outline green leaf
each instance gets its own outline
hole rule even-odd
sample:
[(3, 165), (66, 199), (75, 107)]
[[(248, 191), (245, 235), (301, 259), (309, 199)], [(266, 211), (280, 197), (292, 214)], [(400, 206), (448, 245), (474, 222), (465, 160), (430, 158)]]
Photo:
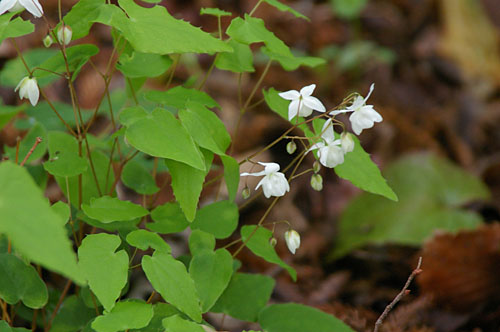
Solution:
[(24, 328), (17, 328), (9, 326), (10, 325), (6, 322), (8, 321), (0, 320), (0, 332), (27, 332), (32, 331)]
[(66, 177), (70, 177), (78, 175), (86, 171), (88, 167), (87, 162), (84, 158), (78, 156), (77, 151), (73, 150), (68, 150), (64, 151), (60, 151), (54, 158), (47, 161), (43, 163), (43, 166), (46, 171), (55, 176)]
[[(241, 234), (243, 242), (247, 244), (245, 245), (256, 255), (263, 258), (267, 261), (278, 265), (287, 270), (290, 275), (295, 282), (296, 280), (297, 274), (295, 270), (290, 266), (283, 261), (281, 259), (277, 254), (274, 248), (270, 243), (270, 240), (273, 235), (271, 231), (263, 227), (258, 227), (253, 225), (251, 226), (243, 226), (241, 230)], [(256, 230), (254, 234), (255, 228)]]
[(173, 305), (192, 319), (197, 322), (201, 322), (202, 318), (198, 299), (194, 283), (187, 271), (183, 263), (174, 259), (170, 254), (157, 251), (151, 256), (144, 256), (142, 260), (142, 267), (148, 279), (156, 291), (160, 293), (165, 300)]
[(402, 159), (387, 168), (385, 173), (389, 182), (399, 196), (399, 203), (391, 202), (380, 197), (366, 193), (361, 195), (348, 206), (341, 218), (337, 245), (331, 256), (336, 258), (344, 255), (353, 249), (369, 243), (377, 244), (392, 243), (408, 245), (419, 245), (437, 229), (451, 232), (478, 227), (481, 222), (481, 217), (475, 213), (464, 210), (460, 206), (473, 200), (486, 199), (489, 195), (486, 187), (480, 180), (447, 161), (431, 155), (417, 154)]
[(196, 229), (191, 232), (189, 239), (189, 248), (192, 256), (196, 255), (201, 251), (206, 251), (204, 250), (213, 251), (215, 248), (216, 243), (215, 238), (212, 234)]
[(114, 332), (141, 328), (148, 325), (153, 316), (153, 310), (152, 305), (136, 300), (130, 300), (128, 301), (118, 302), (110, 312), (96, 318), (91, 325), (94, 330), (98, 332)]
[[(26, 163), (28, 164), (39, 159), (43, 157), (47, 149), (46, 138), (47, 138), (47, 134), (43, 126), (38, 123), (36, 123), (30, 130), (22, 140), (20, 144), (19, 151), (19, 162), (21, 162), (29, 152), (33, 146), (36, 141), (37, 137), (42, 138), (42, 142), (38, 144), (36, 148), (28, 159)], [(7, 147), (6, 145), (5, 150), (10, 159), (11, 160), (15, 160), (16, 154), (16, 147)]]
[(157, 232), (163, 234), (176, 233), (181, 232), (188, 227), (189, 223), (181, 209), (178, 203), (167, 203), (157, 207), (151, 212), (151, 218), (156, 222), (152, 223), (147, 223), (146, 227), (152, 231)]
[(232, 39), (227, 41), (229, 45), (233, 48), (234, 52), (230, 53), (229, 52), (219, 53), (215, 61), (215, 66), (219, 69), (224, 70), (228, 70), (236, 73), (253, 72), (255, 71), (253, 64), (253, 54), (251, 49), (248, 44), (242, 43)]
[(348, 19), (353, 19), (359, 16), (361, 12), (364, 8), (368, 0), (330, 0), (331, 5), (334, 12), (336, 14), (341, 18)]
[(136, 51), (147, 53), (163, 54), (182, 53), (204, 53), (229, 52), (233, 50), (226, 44), (220, 40), (215, 38), (199, 29), (184, 21), (176, 19), (168, 13), (165, 7), (160, 6), (156, 6), (152, 8), (145, 8), (136, 4), (131, 0), (119, 0), (119, 6), (127, 12), (128, 18), (122, 17), (114, 22), (114, 26), (120, 30)]
[[(92, 197), (99, 197), (104, 193), (108, 193), (113, 183), (114, 173), (112, 166), (108, 173), (109, 162), (109, 158), (100, 151), (93, 151), (91, 155), (94, 168), (101, 193), (97, 190), (96, 181), (89, 161), (85, 150), (84, 153), (87, 164), (87, 169), (82, 174), (82, 203), (88, 203)], [(71, 155), (69, 158), (74, 158), (78, 149), (78, 143), (74, 137), (63, 132), (55, 131), (48, 133), (48, 138), (49, 160), (57, 158), (59, 154), (67, 153)], [(72, 205), (78, 207), (79, 192), (78, 188), (79, 176), (68, 177), (69, 195)], [(56, 181), (66, 197), (68, 197), (66, 177), (60, 176), (56, 176)]]
[(93, 198), (90, 200), (90, 204), (82, 204), (82, 209), (86, 215), (103, 223), (108, 223), (116, 221), (127, 221), (142, 217), (150, 213), (149, 211), (141, 206), (128, 201), (123, 201), (114, 197), (105, 196), (98, 198)]
[(291, 56), (291, 53), (287, 45), (278, 38), (270, 31), (266, 29), (264, 21), (258, 18), (252, 17), (245, 13), (245, 19), (238, 17), (234, 18), (231, 23), (226, 32), (231, 37), (235, 40), (241, 43), (248, 44), (263, 42), (272, 52), (285, 56)]
[(32, 261), (42, 265), (48, 269), (58, 272), (72, 279), (79, 284), (84, 284), (85, 282), (77, 267), (76, 258), (69, 240), (66, 235), (63, 219), (51, 209), (48, 202), (27, 171), (11, 162), (1, 162), (0, 167), (0, 215), (0, 233), (6, 234), (12, 242), (15, 249)]
[(190, 261), (189, 272), (194, 282), (201, 304), (201, 308), (202, 312), (206, 312), (212, 307), (228, 285), (231, 279), (233, 272), (233, 260), (231, 255), (226, 249), (220, 249), (214, 252), (207, 250), (201, 250), (196, 252)]
[(198, 229), (213, 234), (218, 239), (228, 238), (236, 229), (238, 222), (239, 214), (237, 205), (235, 203), (228, 201), (220, 201), (201, 208), (197, 213), (195, 218), (191, 225), (191, 229)]
[(73, 332), (82, 330), (90, 320), (94, 318), (96, 314), (94, 308), (88, 308), (85, 304), (82, 299), (74, 295), (71, 295), (66, 298), (54, 320), (50, 330), (52, 332)]
[(353, 136), (355, 142), (355, 146), (353, 151), (346, 154), (344, 158), (344, 163), (335, 167), (335, 173), (342, 178), (348, 180), (356, 186), (366, 191), (383, 196), (394, 201), (398, 201), (398, 197), (387, 183), (383, 176), (382, 176), (378, 167), (371, 159), (368, 153), (366, 153), (360, 143), (358, 138)]
[(84, 238), (78, 250), (79, 265), (88, 282), (91, 289), (107, 311), (111, 311), (115, 305), (115, 301), (119, 298), (121, 291), (126, 284), (128, 276), (128, 272), (129, 258), (126, 252), (122, 250), (115, 252), (121, 243), (120, 236), (101, 233), (88, 235)]
[[(195, 217), (198, 202), (203, 186), (204, 180), (208, 171), (209, 167), (207, 167), (207, 171), (203, 171), (188, 166), (182, 163), (167, 159), (165, 162), (170, 172), (172, 179), (171, 185), (175, 196), (188, 221), (193, 221)], [(205, 161), (212, 163), (213, 155), (209, 156), (209, 154), (205, 152)]]
[(274, 304), (267, 307), (262, 310), (259, 315), (259, 323), (264, 330), (268, 332), (299, 332), (310, 331), (333, 332), (354, 332), (351, 328), (340, 320), (331, 315), (314, 308), (299, 304), (289, 303), (287, 304)]
[(36, 309), (44, 307), (48, 300), (48, 292), (45, 284), (38, 274), (34, 267), (30, 265), (26, 265), (21, 259), (12, 254), (6, 253), (0, 255), (0, 298), (9, 304), (13, 305), (21, 300), (27, 307)]
[(146, 92), (145, 96), (147, 100), (167, 106), (172, 106), (178, 109), (183, 109), (187, 107), (188, 103), (192, 102), (200, 104), (210, 108), (216, 107), (220, 109), (220, 105), (216, 101), (203, 91), (192, 89), (185, 88), (181, 86), (177, 86), (166, 91), (162, 91), (152, 90)]
[(201, 325), (181, 318), (179, 315), (175, 315), (166, 318), (162, 320), (163, 327), (165, 328), (165, 332), (205, 332)]
[(235, 318), (253, 322), (257, 321), (258, 313), (266, 304), (270, 298), (275, 282), (271, 277), (255, 274), (235, 273), (232, 278), (228, 286), (211, 310), (213, 312), (221, 312), (229, 315)]
[(116, 5), (106, 5), (104, 0), (79, 0), (64, 17), (65, 24), (71, 27), (73, 31), (72, 40), (75, 40), (87, 36), (93, 23), (98, 22), (110, 25), (114, 15), (120, 16), (124, 14)]
[[(82, 68), (88, 60), (99, 52), (99, 48), (97, 46), (90, 44), (82, 44), (66, 48), (66, 54), (69, 70), (73, 73), (72, 80), (74, 80)], [(39, 66), (39, 67), (47, 70), (36, 70), (33, 77), (40, 78), (55, 75), (49, 72), (49, 71), (61, 73), (66, 73), (66, 66), (65, 59), (61, 53), (57, 53), (56, 55), (48, 59)]]
[(129, 244), (140, 249), (144, 251), (150, 247), (155, 250), (162, 251), (167, 253), (171, 253), (171, 248), (165, 240), (164, 240), (157, 234), (143, 229), (139, 229), (131, 232), (127, 235), (126, 240)]
[[(13, 117), (18, 113), (26, 108), (24, 103), (23, 105), (17, 106), (0, 105), (0, 130), (7, 124), (8, 124)], [(3, 86), (3, 81), (2, 84)]]
[(189, 102), (186, 104), (187, 108), (179, 111), (179, 117), (183, 125), (199, 146), (209, 150), (217, 154), (224, 154), (231, 143), (231, 138), (225, 126), (216, 114), (204, 107), (204, 106), (194, 102)]
[(166, 72), (173, 62), (168, 56), (155, 54), (137, 52), (133, 52), (131, 55), (123, 54), (120, 56), (119, 63), (117, 63), (116, 68), (122, 72), (125, 76), (133, 78), (146, 77), (156, 77), (161, 75)]
[[(28, 76), (28, 73), (22, 61), (19, 57), (17, 57), (6, 62), (0, 73), (0, 82), (2, 82), (2, 86), (16, 87), (22, 78)], [(32, 70), (48, 59), (58, 54), (58, 50), (50, 49), (41, 48), (43, 49), (35, 49), (23, 52), (23, 56), (24, 60), (30, 69)], [(38, 80), (38, 86), (43, 87), (60, 77), (53, 75), (52, 76), (43, 78)], [(5, 17), (4, 13), (1, 17)]]
[(65, 225), (69, 219), (70, 215), (70, 208), (67, 204), (62, 201), (58, 201), (52, 205), (51, 208), (54, 212), (60, 216), (62, 218), (59, 220), (63, 221), (63, 225)]
[[(44, 126), (49, 131), (57, 130), (62, 131), (66, 131), (67, 129), (57, 115), (46, 101), (41, 101), (34, 107), (29, 107), (25, 110), (25, 114), (30, 117), (29, 121), (35, 120)], [(72, 106), (62, 102), (52, 101), (51, 103), (58, 112), (62, 119), (72, 128), (76, 128), (75, 119)], [(83, 122), (87, 122), (93, 114), (93, 110), (88, 110), (82, 109), (82, 116)], [(46, 79), (40, 79), (39, 82)]]
[(18, 17), (13, 20), (10, 19), (17, 13), (9, 13), (3, 14), (0, 18), (0, 44), (7, 38), (14, 38), (23, 36), (32, 33), (34, 30), (34, 25), (29, 21), (25, 21)]
[(159, 191), (160, 188), (156, 186), (156, 183), (149, 171), (140, 163), (134, 160), (130, 160), (124, 167), (121, 174), (121, 179), (124, 184), (138, 193), (144, 195), (151, 195)]
[(292, 14), (297, 18), (301, 18), (309, 21), (309, 18), (308, 18), (304, 15), (290, 7), (276, 0), (263, 0), (263, 2), (265, 2), (272, 6), (281, 11), (288, 12)]
[(119, 119), (120, 123), (125, 126), (129, 126), (134, 122), (138, 120), (146, 118), (149, 113), (143, 108), (140, 106), (136, 106), (132, 107), (128, 107), (124, 109), (120, 112)]
[(169, 304), (159, 302), (154, 305), (153, 306), (154, 313), (153, 317), (147, 326), (138, 330), (132, 330), (132, 332), (139, 332), (137, 331), (146, 332), (160, 332), (164, 331), (163, 324), (162, 326), (162, 321), (164, 318), (179, 314), (181, 314), (179, 310), (178, 310), (173, 306)]
[(239, 167), (239, 163), (235, 159), (230, 156), (226, 155), (220, 155), (220, 158), (223, 164), (224, 168), (224, 178), (228, 191), (229, 201), (234, 201), (237, 192), (240, 179)]
[(222, 10), (218, 8), (201, 8), (200, 13), (200, 15), (210, 15), (218, 17), (227, 16), (232, 16), (232, 13)]
[(273, 52), (266, 47), (262, 47), (261, 51), (271, 59), (279, 62), (284, 69), (288, 71), (293, 71), (302, 66), (307, 66), (313, 68), (326, 63), (327, 62), (323, 58), (306, 56), (296, 56), (291, 53), (289, 56), (278, 54)]
[[(155, 109), (151, 115), (146, 118), (135, 121), (127, 128), (126, 137), (129, 143), (137, 149), (152, 156), (171, 159), (188, 165), (196, 169), (205, 171), (205, 164), (203, 160), (203, 156), (190, 135), (177, 119), (172, 114), (165, 110), (159, 109)], [(175, 144), (165, 144), (165, 142), (175, 142)]]

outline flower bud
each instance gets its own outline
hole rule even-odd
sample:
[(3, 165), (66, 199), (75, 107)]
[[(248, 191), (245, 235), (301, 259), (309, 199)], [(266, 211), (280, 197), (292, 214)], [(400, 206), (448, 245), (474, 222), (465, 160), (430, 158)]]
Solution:
[(25, 99), (23, 98), (29, 99), (32, 105), (34, 106), (37, 104), (39, 97), (39, 89), (38, 87), (36, 78), (24, 77), (19, 83), (15, 89), (16, 93), (19, 89), (19, 95), (20, 99)]
[(320, 171), (321, 167), (320, 163), (316, 160), (313, 164), (313, 169), (314, 173), (318, 173)]
[(43, 40), (43, 42), (44, 46), (48, 48), (49, 47), (53, 44), (53, 40), (51, 36), (49, 35), (47, 35)]
[(323, 180), (321, 175), (319, 174), (313, 174), (310, 182), (312, 188), (317, 191), (321, 191), (323, 188)]
[(353, 151), (355, 144), (351, 134), (345, 131), (341, 134), (341, 147), (344, 153), (344, 154), (349, 152)]
[(296, 144), (293, 140), (291, 141), (287, 144), (286, 149), (289, 154), (293, 154), (295, 152), (297, 148)]
[(275, 247), (277, 243), (277, 239), (273, 237), (269, 240), (270, 245), (273, 247)]
[(63, 26), (60, 26), (57, 32), (57, 35), (59, 42), (65, 45), (67, 45), (71, 42), (72, 36), (72, 30), (69, 26), (65, 25), (61, 25)]
[(250, 189), (246, 186), (242, 191), (242, 195), (243, 199), (245, 199), (249, 198), (250, 194)]
[(300, 244), (300, 237), (299, 233), (292, 229), (291, 229), (284, 233), (285, 240), (288, 248), (292, 254), (295, 254), (296, 250), (299, 248)]

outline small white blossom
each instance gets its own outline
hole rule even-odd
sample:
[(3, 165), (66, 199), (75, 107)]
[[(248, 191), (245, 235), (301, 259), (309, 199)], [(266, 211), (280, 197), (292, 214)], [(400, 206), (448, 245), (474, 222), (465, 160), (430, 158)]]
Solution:
[(354, 148), (355, 144), (351, 134), (345, 131), (341, 134), (341, 147), (345, 154), (354, 150)]
[(276, 163), (267, 163), (259, 162), (259, 164), (265, 166), (265, 168), (263, 171), (255, 173), (242, 173), (241, 176), (264, 176), (258, 184), (255, 189), (257, 190), (260, 186), (262, 186), (265, 197), (268, 198), (271, 196), (279, 197), (283, 195), (290, 190), (289, 184), (284, 174), (279, 172), (280, 166)]
[(43, 14), (43, 10), (38, 0), (0, 0), (0, 15), (5, 13), (6, 11), (15, 12), (26, 9), (35, 17), (41, 17)]
[(287, 231), (286, 231), (284, 235), (286, 243), (288, 248), (292, 254), (295, 254), (296, 250), (300, 247), (300, 237), (299, 233), (292, 229)]
[(66, 45), (67, 45), (71, 42), (72, 36), (72, 30), (69, 26), (65, 25), (64, 26), (60, 26), (57, 32), (57, 37), (60, 43)]
[(19, 89), (19, 95), (20, 99), (21, 99), (25, 98), (30, 100), (31, 103), (34, 107), (37, 103), (39, 98), (39, 89), (38, 87), (36, 78), (24, 77), (19, 83), (15, 89), (16, 93)]
[(331, 118), (325, 122), (323, 127), (321, 136), (323, 140), (322, 142), (319, 142), (314, 145), (307, 151), (318, 150), (318, 155), (320, 163), (325, 167), (332, 168), (344, 162), (344, 152), (341, 146), (341, 139), (335, 139), (333, 127), (331, 123)]
[(295, 90), (290, 90), (285, 92), (279, 93), (279, 96), (287, 100), (291, 101), (289, 105), (288, 112), (288, 117), (291, 121), (294, 117), (299, 116), (306, 117), (312, 114), (312, 111), (315, 110), (321, 112), (325, 112), (326, 110), (324, 106), (318, 98), (311, 96), (316, 86), (315, 84), (311, 84), (302, 88), (300, 92)]
[(373, 105), (366, 105), (366, 102), (372, 93), (374, 88), (374, 84), (372, 84), (369, 91), (368, 95), (364, 98), (359, 95), (355, 98), (352, 104), (343, 110), (333, 111), (329, 113), (332, 115), (343, 113), (352, 112), (354, 113), (350, 115), (349, 119), (352, 125), (352, 129), (357, 135), (361, 134), (362, 130), (365, 129), (372, 128), (375, 122), (381, 122), (383, 119), (379, 113), (373, 109)]

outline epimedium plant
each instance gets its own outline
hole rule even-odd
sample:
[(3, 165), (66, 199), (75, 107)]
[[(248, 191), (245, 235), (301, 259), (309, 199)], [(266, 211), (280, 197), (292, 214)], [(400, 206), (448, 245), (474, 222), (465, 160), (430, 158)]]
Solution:
[[(311, 331), (352, 331), (349, 327), (334, 317), (311, 307), (293, 303), (268, 305), (275, 282), (270, 276), (242, 272), (238, 255), (245, 246), (258, 257), (284, 268), (295, 281), (297, 272), (279, 257), (275, 249), (274, 222), (267, 220), (269, 213), (297, 177), (311, 175), (311, 185), (316, 191), (322, 188), (321, 167), (332, 168), (338, 175), (364, 190), (393, 200), (397, 198), (355, 136), (349, 133), (337, 114), (351, 112), (349, 119), (356, 135), (383, 119), (367, 101), (373, 86), (365, 99), (355, 92), (330, 111), (313, 95), (315, 84), (282, 93), (272, 88), (261, 90), (265, 101), (271, 110), (290, 122), (290, 129), (262, 150), (240, 161), (232, 157), (231, 136), (217, 115), (220, 105), (202, 89), (214, 67), (234, 73), (236, 81), (254, 72), (252, 44), (263, 43), (259, 51), (269, 60), (247, 99), (240, 102), (240, 119), (250, 107), (271, 65), (279, 65), (288, 72), (302, 66), (314, 67), (325, 62), (319, 58), (296, 55), (255, 16), (256, 9), (264, 3), (303, 19), (304, 15), (276, 0), (259, 0), (250, 13), (232, 19), (224, 35), (220, 19), (233, 14), (214, 8), (203, 8), (201, 14), (214, 16), (220, 29), (211, 34), (174, 17), (161, 5), (142, 6), (131, 0), (119, 0), (117, 5), (104, 0), (81, 0), (71, 8), (63, 8), (59, 0), (59, 23), (52, 27), (38, 0), (1, 0), (0, 5), (0, 42), (11, 42), (19, 56), (8, 62), (0, 74), (2, 84), (13, 87), (33, 105), (1, 106), (0, 125), (4, 126), (21, 111), (31, 120), (16, 124), (29, 130), (15, 148), (6, 147), (6, 156), (0, 164), (0, 301), (2, 313), (1, 331), (25, 330), (15, 322), (31, 322), (32, 330), (59, 331), (214, 331), (204, 318), (208, 312), (222, 313), (244, 321), (257, 322), (263, 331), (274, 332)], [(235, 201), (241, 176), (263, 176), (253, 192), (245, 185), (241, 195), (250, 200), (262, 194), (272, 201), (263, 216), (253, 225), (238, 226), (239, 212)], [(170, 86), (177, 67), (186, 53), (214, 55), (213, 63), (198, 85)], [(102, 77), (105, 88), (95, 110), (85, 110), (79, 105), (76, 83), (83, 66), (90, 66)], [(91, 58), (100, 52), (98, 46), (80, 43), (95, 23), (110, 26), (114, 49), (105, 71), (100, 71)], [(48, 33), (43, 40), (44, 48), (20, 51), (15, 39), (34, 32), (34, 24), (18, 15), (24, 9), (43, 22)], [(259, 155), (282, 140), (290, 140), (286, 150), (296, 158), (280, 172), (280, 164), (259, 162)], [(128, 298), (131, 270), (143, 270), (153, 289), (148, 301)], [(189, 229), (189, 254), (175, 257), (167, 236)], [(43, 88), (59, 79), (67, 84), (71, 105), (50, 99)], [(200, 207), (200, 197), (203, 187), (222, 184), (227, 187), (227, 196)], [(51, 205), (43, 195), (49, 176), (55, 180), (65, 199)], [(300, 249), (300, 236), (289, 219), (284, 239), (292, 254)], [(116, 189), (119, 181), (144, 198), (141, 205), (118, 198)], [(144, 86), (147, 79), (167, 75), (165, 90), (152, 90)], [(170, 185), (176, 199), (161, 205), (156, 204), (158, 192)], [(109, 127), (97, 135), (89, 134), (98, 116), (109, 119)], [(207, 173), (219, 162), (223, 169), (220, 176), (207, 181)], [(167, 171), (172, 182), (157, 186), (156, 174)], [(262, 171), (240, 174), (240, 164), (251, 163)], [(123, 77), (125, 88), (110, 89), (111, 78)], [(217, 240), (233, 237), (239, 231), (236, 240), (223, 247), (217, 245)], [(305, 165), (306, 156), (313, 154), (317, 161), (310, 166)], [(54, 274), (66, 280), (63, 287), (53, 281)], [(289, 136), (297, 128), (304, 136)]]

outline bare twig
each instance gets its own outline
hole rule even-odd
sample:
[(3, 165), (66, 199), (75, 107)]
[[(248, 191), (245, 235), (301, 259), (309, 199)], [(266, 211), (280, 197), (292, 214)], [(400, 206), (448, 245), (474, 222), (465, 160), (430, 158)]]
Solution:
[(403, 288), (389, 305), (385, 309), (377, 320), (375, 324), (374, 331), (372, 332), (378, 332), (384, 320), (399, 301), (406, 295), (410, 292), (408, 288), (414, 277), (422, 272), (421, 267), (422, 261), (422, 257), (419, 257), (417, 267), (413, 271), (407, 280)]
[(35, 142), (23, 160), (20, 165), (20, 166), (24, 166), (24, 165), (28, 159), (32, 154), (36, 148), (38, 144), (42, 142), (42, 138), (41, 137), (37, 137)]

